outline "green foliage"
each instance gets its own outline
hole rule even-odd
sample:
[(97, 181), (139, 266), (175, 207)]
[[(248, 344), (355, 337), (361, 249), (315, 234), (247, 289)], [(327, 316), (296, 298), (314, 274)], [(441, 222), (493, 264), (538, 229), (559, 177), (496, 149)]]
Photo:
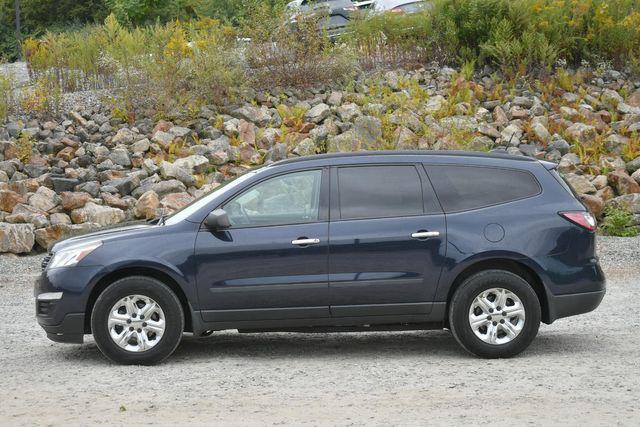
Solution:
[(501, 67), (505, 73), (515, 71), (521, 74), (529, 73), (537, 69), (550, 70), (558, 58), (560, 53), (558, 48), (550, 44), (545, 35), (530, 29), (526, 30), (517, 37), (512, 22), (505, 19), (501, 21), (491, 33), (489, 40), (481, 45), (481, 51)]
[(24, 163), (28, 163), (31, 157), (33, 150), (34, 145), (34, 141), (30, 133), (26, 132), (21, 132), (20, 137), (16, 140), (17, 156), (20, 161)]
[(245, 23), (243, 29), (243, 34), (251, 39), (251, 43), (246, 46), (244, 52), (247, 64), (251, 70), (251, 83), (259, 88), (296, 86), (300, 87), (337, 82), (345, 82), (352, 78), (357, 70), (354, 50), (342, 43), (333, 44), (326, 33), (318, 31), (319, 22), (324, 16), (299, 16), (295, 25), (282, 25), (281, 23), (286, 19), (284, 15), (273, 16), (273, 12), (269, 6), (258, 6)]
[(356, 47), (361, 64), (363, 68), (370, 69), (382, 66), (417, 66), (426, 62), (436, 60), (447, 62), (454, 58), (458, 43), (452, 21), (442, 16), (427, 11), (419, 13), (406, 15), (393, 14), (389, 13), (352, 21), (346, 34), (342, 39)]
[(637, 236), (640, 232), (639, 228), (633, 224), (633, 215), (628, 211), (618, 207), (610, 206), (605, 209), (605, 216), (600, 226), (601, 230), (608, 235), (622, 237), (632, 237)]
[[(87, 23), (100, 22), (109, 14), (104, 0), (21, 0), (21, 31), (23, 35), (28, 36), (39, 37), (48, 31), (56, 32), (73, 28), (79, 28)], [(15, 36), (15, 21), (14, 0), (0, 0), (0, 59), (4, 56), (8, 59), (13, 59), (17, 57), (19, 48)]]

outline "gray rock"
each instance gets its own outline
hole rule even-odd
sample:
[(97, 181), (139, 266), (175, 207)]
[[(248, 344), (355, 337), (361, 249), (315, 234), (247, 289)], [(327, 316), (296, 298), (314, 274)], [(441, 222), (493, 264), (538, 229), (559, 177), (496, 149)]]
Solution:
[(39, 187), (37, 191), (29, 198), (29, 205), (41, 211), (46, 212), (50, 211), (57, 206), (60, 202), (60, 197), (52, 190), (46, 187)]
[(153, 134), (152, 139), (153, 142), (158, 144), (162, 147), (165, 148), (171, 144), (175, 138), (173, 134), (159, 130)]
[(293, 153), (299, 156), (308, 156), (316, 154), (317, 147), (311, 138), (305, 138), (294, 148)]
[(267, 108), (258, 108), (252, 105), (248, 104), (242, 107), (237, 109), (232, 112), (233, 116), (240, 118), (253, 123), (259, 126), (265, 126), (271, 121), (271, 117)]
[(504, 145), (508, 145), (517, 147), (520, 143), (523, 135), (523, 130), (516, 124), (512, 123), (504, 129), (501, 133), (502, 140)]
[(640, 156), (639, 156), (634, 159), (626, 164), (626, 168), (627, 172), (631, 174), (632, 173), (640, 169)]
[(357, 105), (353, 103), (348, 103), (338, 107), (337, 112), (339, 118), (344, 122), (350, 122), (354, 120), (358, 116), (362, 115), (362, 113)]
[(312, 123), (318, 124), (325, 120), (329, 116), (331, 112), (329, 106), (323, 103), (320, 103), (309, 110), (305, 114), (305, 119)]
[(117, 224), (125, 220), (125, 214), (121, 209), (98, 205), (92, 202), (88, 202), (83, 208), (76, 209), (71, 212), (71, 219), (75, 224), (86, 223), (95, 223), (104, 226)]
[(601, 97), (601, 101), (611, 106), (615, 107), (620, 103), (624, 101), (623, 97), (615, 91), (610, 89), (605, 89), (602, 94)]
[(464, 116), (453, 116), (444, 118), (439, 123), (444, 127), (448, 129), (456, 129), (462, 131), (472, 132), (476, 131), (478, 127), (478, 123), (476, 119), (472, 117)]
[[(98, 197), (101, 188), (99, 182), (95, 181), (91, 181), (89, 182), (83, 183), (76, 186), (75, 190), (88, 193), (89, 194), (93, 197)], [(70, 190), (65, 190), (67, 191), (71, 191), (74, 189), (68, 189)]]
[(582, 143), (586, 143), (592, 141), (596, 138), (597, 132), (594, 126), (583, 124), (585, 123), (575, 123), (566, 129), (567, 133), (575, 140)]
[(125, 167), (131, 167), (131, 160), (129, 156), (128, 150), (121, 148), (117, 148), (113, 150), (110, 155), (109, 159), (118, 165)]
[(181, 138), (183, 139), (190, 135), (192, 131), (188, 128), (178, 126), (174, 126), (169, 129), (169, 133), (173, 135), (177, 138)]
[(554, 133), (553, 139), (550, 145), (550, 149), (559, 151), (561, 155), (564, 155), (570, 152), (570, 145), (566, 140), (562, 139), (559, 135), (555, 134)]
[(183, 169), (189, 173), (200, 173), (206, 171), (209, 164), (209, 160), (205, 157), (200, 155), (193, 155), (186, 157), (177, 159), (173, 163), (174, 166)]
[(136, 134), (127, 128), (122, 128), (114, 135), (111, 141), (113, 145), (126, 144), (130, 144), (135, 140)]
[(31, 224), (18, 224), (0, 223), (0, 253), (4, 253), (8, 252), (17, 254), (30, 252), (32, 250), (35, 243), (34, 226)]
[(144, 153), (150, 150), (150, 141), (146, 138), (143, 139), (136, 142), (132, 144), (131, 148), (134, 153)]
[(548, 143), (550, 142), (552, 137), (551, 136), (547, 129), (543, 124), (539, 122), (536, 122), (532, 125), (532, 129), (535, 135), (538, 139), (540, 141), (544, 143)]
[(380, 119), (370, 116), (362, 116), (357, 118), (356, 118), (353, 129), (357, 138), (368, 148), (371, 148), (381, 140), (382, 136), (382, 124)]
[(343, 95), (342, 92), (336, 91), (331, 92), (331, 93), (327, 99), (327, 103), (331, 106), (339, 106), (342, 102)]
[(521, 96), (517, 96), (513, 99), (512, 104), (520, 107), (528, 109), (532, 107), (534, 105), (534, 101), (532, 98), (528, 97)]
[[(132, 174), (126, 177), (114, 180), (109, 181), (106, 185), (115, 187), (120, 195), (125, 196), (131, 194), (140, 184), (140, 180), (138, 176)], [(104, 189), (106, 186), (101, 187)]]
[(578, 194), (592, 194), (596, 193), (597, 189), (586, 177), (581, 175), (577, 175), (573, 173), (568, 173), (564, 175), (565, 179)]

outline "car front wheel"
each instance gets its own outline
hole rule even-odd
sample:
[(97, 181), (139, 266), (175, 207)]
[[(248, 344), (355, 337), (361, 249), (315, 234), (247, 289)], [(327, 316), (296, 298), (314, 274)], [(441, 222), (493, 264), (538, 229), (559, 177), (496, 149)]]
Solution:
[(147, 365), (161, 362), (174, 352), (180, 342), (184, 328), (184, 315), (180, 302), (171, 289), (156, 279), (140, 276), (135, 276), (119, 280), (107, 287), (97, 299), (91, 317), (91, 327), (96, 344), (105, 356), (119, 364), (142, 364)]
[(469, 352), (480, 357), (489, 358), (505, 358), (513, 356), (525, 350), (537, 335), (541, 318), (541, 308), (537, 295), (529, 283), (516, 274), (501, 270), (487, 270), (467, 278), (455, 292), (451, 301), (449, 311), (449, 322), (453, 335), (462, 347)]

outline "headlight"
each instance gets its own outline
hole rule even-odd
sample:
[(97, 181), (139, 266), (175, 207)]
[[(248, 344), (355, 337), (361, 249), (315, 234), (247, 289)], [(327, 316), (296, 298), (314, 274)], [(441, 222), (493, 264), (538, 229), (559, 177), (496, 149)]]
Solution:
[(55, 253), (47, 268), (67, 267), (74, 266), (96, 249), (103, 244), (99, 241), (67, 248)]

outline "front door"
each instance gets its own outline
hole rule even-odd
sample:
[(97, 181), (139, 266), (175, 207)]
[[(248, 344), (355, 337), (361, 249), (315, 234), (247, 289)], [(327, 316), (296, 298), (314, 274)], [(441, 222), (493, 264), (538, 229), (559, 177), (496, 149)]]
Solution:
[(446, 223), (422, 165), (405, 164), (340, 167), (332, 170), (331, 216), (329, 237), (330, 243), (329, 270), (330, 276), (331, 312), (334, 317), (379, 316), (392, 315), (425, 315), (430, 312), (440, 274), (445, 261)]
[(217, 232), (202, 229), (198, 234), (195, 250), (197, 267), (197, 285), (203, 320), (209, 322), (227, 322), (317, 318), (330, 317), (328, 295), (328, 243), (327, 200), (326, 172), (319, 169), (292, 172), (268, 178), (252, 186), (223, 205), (232, 225), (228, 230)]

